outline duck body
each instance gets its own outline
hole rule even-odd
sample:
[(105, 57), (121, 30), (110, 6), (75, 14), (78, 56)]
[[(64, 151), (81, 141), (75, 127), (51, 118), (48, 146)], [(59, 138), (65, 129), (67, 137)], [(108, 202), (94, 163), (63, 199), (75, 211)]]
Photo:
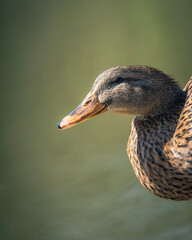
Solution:
[(127, 147), (127, 152), (136, 175), (142, 185), (156, 195), (165, 199), (180, 200), (187, 200), (192, 198), (192, 103), (191, 99), (192, 93), (192, 81), (190, 81), (186, 90), (178, 98), (168, 112), (165, 112), (156, 116), (142, 119), (137, 117), (133, 120), (131, 132)]
[(178, 200), (187, 200), (192, 199), (192, 77), (182, 92), (173, 78), (154, 68), (145, 66), (118, 66), (108, 69), (100, 74), (94, 83), (93, 87), (80, 105), (60, 122), (58, 126), (61, 129), (68, 128), (99, 114), (106, 111), (128, 115), (132, 114), (136, 116), (132, 123), (131, 133), (127, 145), (127, 152), (135, 173), (142, 185), (157, 196), (167, 199)]

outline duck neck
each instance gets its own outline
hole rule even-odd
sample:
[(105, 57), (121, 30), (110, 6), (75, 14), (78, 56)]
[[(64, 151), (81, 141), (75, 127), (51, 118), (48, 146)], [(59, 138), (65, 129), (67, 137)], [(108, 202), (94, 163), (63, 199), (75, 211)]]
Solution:
[(161, 118), (166, 115), (178, 113), (179, 109), (182, 109), (184, 105), (186, 96), (186, 92), (185, 92), (181, 90), (175, 97), (173, 101), (166, 105), (168, 106), (163, 107), (158, 110), (154, 111), (154, 112), (147, 115), (138, 115), (134, 118), (140, 121), (151, 121), (152, 119), (156, 119)]
[(138, 135), (148, 136), (149, 138), (158, 140), (158, 144), (163, 145), (172, 138), (177, 126), (180, 115), (185, 103), (186, 93), (182, 91), (175, 100), (173, 104), (165, 111), (159, 114), (154, 115), (142, 116), (135, 116), (137, 117), (133, 120), (133, 124), (132, 127), (134, 127)]
[[(143, 186), (155, 194), (161, 197), (166, 198), (178, 200), (183, 200), (182, 196), (174, 196), (170, 189), (169, 193), (164, 189), (169, 189), (172, 183), (173, 176), (177, 176), (183, 174), (181, 171), (181, 160), (179, 159), (175, 163), (175, 159), (171, 151), (175, 149), (175, 139), (174, 135), (178, 126), (180, 115), (182, 111), (185, 101), (185, 95), (184, 93), (176, 100), (174, 105), (170, 107), (169, 111), (153, 116), (149, 116), (146, 118), (137, 117), (133, 120), (132, 125), (132, 129), (130, 137), (128, 143), (127, 150), (129, 157), (130, 161), (137, 176)], [(180, 183), (178, 180), (178, 186)]]

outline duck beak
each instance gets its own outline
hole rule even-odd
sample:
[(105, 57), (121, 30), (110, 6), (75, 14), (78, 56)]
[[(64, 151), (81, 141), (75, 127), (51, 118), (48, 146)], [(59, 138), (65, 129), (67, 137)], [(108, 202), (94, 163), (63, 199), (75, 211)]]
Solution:
[(71, 127), (77, 124), (87, 120), (106, 111), (107, 109), (107, 105), (100, 103), (100, 102), (97, 96), (94, 95), (89, 93), (83, 101), (77, 108), (64, 118), (62, 119), (58, 125), (58, 128), (61, 129), (66, 129)]

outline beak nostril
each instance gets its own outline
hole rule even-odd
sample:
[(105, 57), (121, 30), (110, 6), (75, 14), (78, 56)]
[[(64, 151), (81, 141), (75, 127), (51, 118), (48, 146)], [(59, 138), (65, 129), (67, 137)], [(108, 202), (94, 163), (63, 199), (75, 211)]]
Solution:
[(92, 100), (91, 99), (87, 100), (84, 104), (84, 106), (86, 106), (90, 104)]

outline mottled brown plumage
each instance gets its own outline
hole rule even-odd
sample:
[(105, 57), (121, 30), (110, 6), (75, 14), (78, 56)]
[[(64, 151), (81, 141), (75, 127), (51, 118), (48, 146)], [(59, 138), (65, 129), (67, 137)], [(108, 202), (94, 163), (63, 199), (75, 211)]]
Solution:
[(109, 69), (100, 74), (86, 98), (78, 108), (60, 122), (59, 128), (67, 128), (101, 113), (105, 111), (109, 111), (124, 114), (132, 114), (136, 116), (132, 123), (132, 128), (128, 143), (127, 150), (130, 161), (137, 177), (143, 186), (159, 197), (176, 200), (187, 200), (192, 199), (192, 77), (183, 91), (179, 87), (173, 78), (154, 68), (145, 66), (117, 66)]
[(169, 111), (153, 117), (149, 117), (145, 119), (141, 119), (135, 118), (132, 123), (132, 129), (127, 148), (128, 155), (136, 175), (142, 185), (156, 195), (167, 199), (182, 200), (187, 200), (192, 198), (192, 81), (191, 79), (185, 89), (185, 93), (178, 99)]

